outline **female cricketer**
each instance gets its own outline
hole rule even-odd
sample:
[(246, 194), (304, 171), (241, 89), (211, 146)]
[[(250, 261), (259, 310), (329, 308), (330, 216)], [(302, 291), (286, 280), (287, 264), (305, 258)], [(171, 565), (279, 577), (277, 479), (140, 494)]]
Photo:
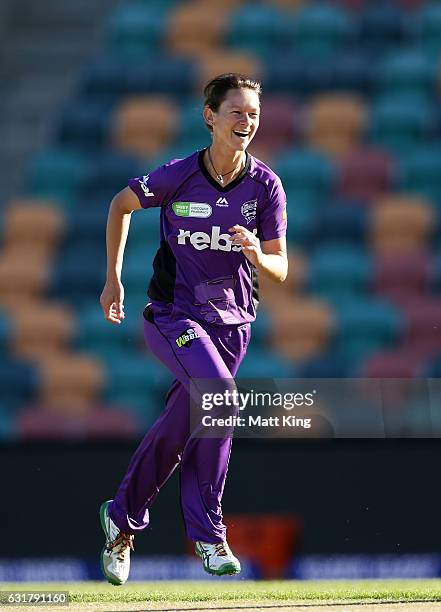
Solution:
[(149, 510), (160, 489), (179, 464), (181, 472), (181, 503), (187, 534), (191, 538), (207, 572), (218, 575), (240, 573), (240, 563), (228, 546), (222, 516), (221, 503), (231, 448), (231, 437), (199, 438), (191, 435), (189, 423), (189, 385), (191, 379), (233, 379), (244, 356), (250, 339), (250, 324), (255, 319), (257, 303), (257, 275), (262, 274), (277, 282), (283, 282), (287, 276), (286, 231), (286, 197), (279, 177), (266, 165), (246, 152), (259, 126), (261, 84), (243, 75), (231, 73), (218, 76), (206, 84), (203, 118), (211, 134), (211, 145), (183, 159), (173, 160), (146, 175), (130, 180), (128, 186), (114, 197), (110, 206), (107, 225), (107, 278), (100, 300), (106, 320), (119, 325), (124, 318), (124, 290), (121, 280), (123, 257), (132, 212), (140, 208), (161, 207), (160, 245), (153, 262), (153, 275), (148, 290), (149, 302), (144, 311), (144, 336), (150, 349), (174, 375), (175, 379), (167, 395), (165, 409), (136, 450), (114, 499), (102, 503), (100, 517), (106, 540), (101, 556), (102, 571), (109, 582), (120, 586), (128, 579), (134, 536), (149, 525)]

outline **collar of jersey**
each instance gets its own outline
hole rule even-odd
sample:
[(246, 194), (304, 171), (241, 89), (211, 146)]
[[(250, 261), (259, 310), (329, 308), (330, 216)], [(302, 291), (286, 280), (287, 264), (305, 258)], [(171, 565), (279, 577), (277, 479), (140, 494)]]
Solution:
[(211, 185), (215, 187), (219, 192), (228, 192), (239, 184), (247, 173), (249, 169), (250, 165), (250, 155), (246, 151), (246, 160), (245, 165), (243, 169), (237, 177), (230, 183), (224, 187), (223, 187), (211, 176), (206, 167), (203, 160), (203, 156), (206, 148), (199, 151), (198, 157), (198, 161), (200, 169), (202, 173)]

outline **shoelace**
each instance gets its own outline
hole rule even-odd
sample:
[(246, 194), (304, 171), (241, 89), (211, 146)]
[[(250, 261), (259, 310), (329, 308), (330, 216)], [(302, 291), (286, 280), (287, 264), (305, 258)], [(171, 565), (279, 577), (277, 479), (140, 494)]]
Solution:
[(227, 556), (228, 554), (224, 544), (222, 543), (217, 543), (219, 544), (215, 544), (215, 548), (216, 552), (219, 556)]
[(120, 532), (117, 537), (114, 541), (109, 543), (107, 547), (107, 551), (110, 552), (119, 545), (120, 547), (117, 557), (118, 561), (124, 562), (126, 554), (129, 549), (134, 551), (134, 546), (133, 542), (134, 540), (134, 536), (130, 534), (126, 534), (122, 532)]

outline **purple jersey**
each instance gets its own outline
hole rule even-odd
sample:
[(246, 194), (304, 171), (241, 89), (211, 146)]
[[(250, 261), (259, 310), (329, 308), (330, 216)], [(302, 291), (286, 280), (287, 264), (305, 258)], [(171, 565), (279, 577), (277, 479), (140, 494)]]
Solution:
[(203, 162), (203, 151), (198, 151), (184, 159), (174, 160), (147, 175), (129, 180), (129, 187), (136, 193), (143, 208), (161, 207), (160, 247), (153, 262), (154, 274), (148, 290), (149, 297), (154, 301), (172, 303), (176, 309), (199, 321), (222, 325), (251, 322), (255, 319), (258, 296), (256, 270), (243, 254), (240, 246), (231, 245), (229, 228), (238, 223), (257, 234), (260, 240), (266, 241), (286, 236), (286, 197), (279, 177), (260, 161), (248, 154), (245, 168), (234, 181), (223, 187), (210, 176)]

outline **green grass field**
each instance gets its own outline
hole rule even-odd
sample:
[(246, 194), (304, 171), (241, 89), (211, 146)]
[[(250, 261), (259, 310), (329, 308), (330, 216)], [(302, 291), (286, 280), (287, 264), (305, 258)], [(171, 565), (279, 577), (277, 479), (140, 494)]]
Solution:
[[(72, 604), (75, 609), (90, 608), (90, 604), (112, 603), (112, 610), (124, 609), (127, 604), (143, 603), (143, 610), (160, 609), (159, 603), (173, 603), (176, 609), (185, 609), (189, 603), (193, 603), (192, 609), (216, 608), (221, 609), (223, 604), (227, 609), (232, 609), (231, 604), (237, 603), (239, 608), (256, 606), (269, 607), (278, 605), (286, 609), (288, 603), (298, 605), (302, 603), (314, 604), (348, 603), (425, 602), (434, 602), (430, 609), (441, 609), (435, 602), (441, 602), (441, 580), (389, 581), (325, 581), (321, 582), (299, 581), (224, 582), (220, 581), (205, 582), (150, 582), (129, 583), (121, 587), (115, 587), (103, 582), (67, 583), (3, 583), (0, 587), (0, 591), (11, 590), (46, 591), (69, 591)], [(181, 608), (176, 608), (177, 601), (181, 604)]]

